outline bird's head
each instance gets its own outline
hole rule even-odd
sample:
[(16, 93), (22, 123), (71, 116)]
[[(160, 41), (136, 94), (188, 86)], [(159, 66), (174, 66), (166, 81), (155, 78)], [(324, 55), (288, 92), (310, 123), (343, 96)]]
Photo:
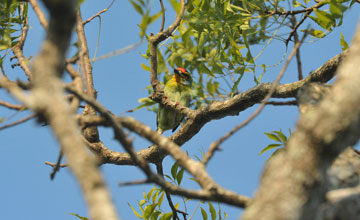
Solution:
[(192, 82), (192, 78), (189, 72), (185, 69), (181, 67), (178, 67), (174, 69), (174, 73), (173, 80), (174, 80), (178, 83), (185, 84), (183, 85), (191, 86)]

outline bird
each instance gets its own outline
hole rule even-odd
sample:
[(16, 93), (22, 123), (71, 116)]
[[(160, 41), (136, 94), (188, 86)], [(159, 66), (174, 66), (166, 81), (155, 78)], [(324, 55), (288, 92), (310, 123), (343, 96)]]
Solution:
[[(181, 67), (174, 68), (174, 74), (170, 80), (165, 84), (164, 89), (164, 95), (170, 100), (185, 107), (189, 107), (192, 97), (192, 77), (189, 72), (185, 69)], [(184, 116), (178, 113), (173, 109), (169, 107), (165, 107), (159, 104), (159, 108), (157, 114), (157, 131), (162, 134), (164, 131), (171, 130), (174, 132), (183, 120)]]

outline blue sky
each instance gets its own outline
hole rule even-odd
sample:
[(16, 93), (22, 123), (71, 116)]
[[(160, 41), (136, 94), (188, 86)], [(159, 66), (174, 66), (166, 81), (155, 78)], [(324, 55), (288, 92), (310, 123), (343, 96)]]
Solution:
[[(54, 181), (50, 180), (49, 175), (52, 169), (44, 164), (45, 160), (55, 162), (59, 149), (49, 127), (41, 127), (33, 120), (19, 126), (0, 131), (1, 146), (0, 151), (0, 172), (3, 177), (0, 183), (0, 220), (36, 219), (69, 220), (77, 218), (67, 213), (75, 213), (87, 217), (87, 210), (78, 185), (69, 170), (63, 169), (57, 175)], [(297, 108), (292, 106), (286, 107), (266, 106), (265, 110), (249, 125), (238, 132), (220, 147), (224, 150), (217, 153), (208, 166), (208, 171), (217, 182), (224, 187), (244, 195), (252, 196), (256, 190), (264, 164), (271, 152), (258, 156), (261, 149), (272, 142), (263, 133), (281, 129), (288, 135), (288, 129), (294, 128), (298, 114)], [(138, 99), (147, 96), (145, 87), (149, 85), (150, 74), (141, 68), (139, 64), (147, 62), (140, 56), (147, 48), (145, 43), (134, 51), (118, 56), (95, 62), (93, 68), (95, 86), (98, 92), (98, 100), (115, 114), (125, 115), (121, 113), (138, 106)], [(98, 50), (98, 56), (106, 54), (139, 41), (137, 24), (140, 23), (140, 18), (128, 1), (116, 1), (111, 9), (102, 16), (100, 42)], [(304, 75), (314, 70), (332, 57), (341, 52), (340, 41), (340, 32), (344, 34), (345, 39), (350, 43), (359, 15), (359, 7), (357, 4), (345, 17), (343, 25), (324, 39), (307, 43), (301, 49)], [(127, 202), (135, 206), (142, 198), (142, 192), (150, 189), (153, 185), (118, 187), (119, 182), (143, 179), (144, 175), (136, 167), (105, 165), (101, 167), (119, 213), (122, 219), (137, 219), (128, 207)], [(202, 151), (206, 151), (209, 145), (235, 126), (243, 121), (255, 110), (256, 106), (242, 112), (238, 116), (210, 122), (191, 140), (181, 147), (192, 155), (200, 156)], [(29, 9), (30, 23), (31, 27), (25, 49), (25, 56), (35, 55), (39, 51), (44, 32), (33, 12)], [(258, 63), (276, 64), (285, 52), (283, 44), (275, 43), (270, 45), (259, 59)], [(106, 7), (111, 1), (88, 0), (83, 5), (82, 13), (84, 20)], [(85, 26), (91, 57), (94, 53), (99, 30), (99, 23), (97, 19)], [(131, 116), (155, 129), (155, 114), (143, 109), (126, 115)], [(112, 150), (123, 151), (120, 145), (114, 141), (111, 129), (100, 129), (102, 140)], [(292, 62), (281, 83), (293, 82), (297, 74), (295, 62)], [(228, 213), (228, 219), (237, 219), (240, 215), (241, 209), (222, 204), (222, 210)], [(283, 64), (271, 68), (263, 77), (262, 82), (271, 82), (275, 78)], [(6, 61), (5, 70), (11, 79), (24, 78), (18, 68), (12, 70)], [(240, 91), (245, 91), (254, 86), (252, 75), (248, 75), (240, 85)], [(146, 148), (151, 144), (135, 135), (134, 145), (137, 149)], [(171, 23), (175, 16), (166, 0), (165, 2), (167, 25)], [(0, 117), (8, 117), (15, 112), (0, 107)], [(9, 122), (25, 117), (30, 112), (21, 112), (10, 118)], [(197, 187), (186, 175), (183, 182), (185, 187)], [(1, 100), (17, 103), (3, 91), (0, 94)], [(169, 167), (174, 161), (168, 156), (165, 161), (165, 172), (169, 174)], [(157, 21), (149, 28), (148, 33), (155, 32), (160, 28)], [(187, 212), (192, 213), (198, 201), (190, 201)], [(153, 1), (154, 12), (159, 9), (157, 1)], [(200, 211), (197, 211), (195, 219), (200, 219)], [(167, 209), (167, 203), (162, 205)], [(171, 135), (169, 131), (164, 135)]]

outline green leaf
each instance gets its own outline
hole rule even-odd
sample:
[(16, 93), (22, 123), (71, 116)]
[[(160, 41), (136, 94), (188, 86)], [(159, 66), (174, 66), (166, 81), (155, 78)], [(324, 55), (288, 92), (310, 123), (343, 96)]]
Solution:
[(151, 99), (147, 97), (143, 98), (141, 98), (137, 101), (140, 103), (144, 103), (135, 108), (130, 111), (135, 111), (145, 107), (148, 107), (153, 105), (157, 103), (155, 102)]
[(338, 18), (342, 17), (343, 12), (348, 8), (344, 6), (340, 3), (335, 0), (331, 0), (330, 3), (330, 10), (331, 14), (334, 18)]
[(157, 204), (160, 210), (162, 204), (165, 193), (164, 191), (163, 191), (160, 196), (159, 200), (158, 200)]
[(217, 216), (216, 215), (216, 211), (212, 204), (210, 203), (212, 202), (208, 202), (209, 207), (209, 211), (211, 215), (211, 219), (214, 220), (215, 220)]
[(272, 148), (276, 148), (282, 145), (280, 144), (270, 144), (262, 150), (258, 155), (260, 155), (269, 150), (274, 149)]
[(170, 220), (171, 219), (173, 215), (172, 212), (168, 212), (170, 213), (167, 213), (162, 216), (161, 216), (159, 220)]
[(175, 180), (177, 176), (178, 164), (175, 162), (172, 167), (171, 170), (171, 174), (173, 178), (173, 180)]
[(152, 201), (154, 204), (158, 196), (160, 191), (157, 190), (153, 197), (152, 196)]
[(314, 11), (317, 17), (316, 18), (311, 16), (308, 16), (311, 18), (322, 27), (327, 30), (331, 30), (331, 26), (334, 26), (335, 24), (335, 22), (330, 14), (322, 10), (316, 9), (314, 9)]
[(301, 30), (302, 32), (306, 32), (310, 34), (312, 36), (318, 38), (322, 38), (326, 36), (325, 32), (321, 30), (316, 30), (313, 29), (309, 30)]
[(147, 200), (151, 200), (150, 199), (155, 189), (155, 185), (148, 193), (147, 196)]
[(341, 34), (340, 44), (342, 48), (342, 51), (344, 51), (348, 49), (349, 47), (347, 43), (344, 39), (344, 37), (342, 33)]
[(162, 213), (160, 211), (156, 210), (155, 210), (151, 216), (151, 220), (157, 220), (158, 216)]
[(265, 133), (268, 137), (269, 139), (279, 142), (281, 142), (279, 138), (279, 136), (278, 138), (275, 134), (269, 133)]
[(151, 68), (150, 67), (143, 63), (141, 63), (141, 67), (146, 71), (150, 72), (151, 70)]
[(178, 15), (181, 9), (181, 3), (178, 1), (174, 0), (170, 0), (170, 2), (172, 6), (176, 12)]
[(69, 214), (77, 217), (82, 220), (88, 220), (88, 218), (84, 217), (74, 213), (67, 213)]
[(149, 17), (149, 23), (147, 24), (150, 24), (157, 20), (162, 14), (164, 12), (161, 11)]
[(281, 130), (279, 131), (274, 131), (272, 132), (277, 134), (277, 135), (281, 140), (281, 142), (286, 143), (287, 141), (287, 137), (283, 134)]
[(146, 220), (147, 219), (150, 217), (154, 210), (156, 206), (156, 204), (149, 204), (151, 205), (147, 205), (145, 208), (144, 216)]
[(203, 220), (207, 220), (208, 218), (206, 211), (201, 207), (201, 212), (203, 219)]
[(132, 206), (129, 202), (128, 204), (132, 210), (136, 217), (143, 219), (143, 216), (138, 213)]
[(142, 206), (146, 203), (146, 200), (140, 200), (139, 205)]
[(141, 6), (138, 4), (133, 0), (129, 0), (132, 5), (137, 12), (141, 15), (145, 14), (144, 13)]
[(178, 184), (179, 185), (180, 185), (183, 178), (184, 170), (184, 168), (181, 168), (177, 175), (176, 179)]

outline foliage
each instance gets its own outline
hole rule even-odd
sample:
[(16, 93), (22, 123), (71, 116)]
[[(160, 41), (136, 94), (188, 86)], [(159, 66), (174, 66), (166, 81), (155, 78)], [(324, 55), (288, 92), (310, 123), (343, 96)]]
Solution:
[[(281, 129), (278, 131), (273, 131), (269, 133), (266, 133), (265, 131), (265, 135), (271, 140), (275, 141), (277, 143), (270, 144), (263, 148), (259, 154), (260, 155), (267, 151), (271, 150), (272, 149), (276, 149), (267, 160), (266, 162), (267, 162), (272, 159), (274, 155), (281, 151), (285, 146), (289, 138), (288, 137), (284, 135)], [(289, 136), (290, 138), (291, 133), (290, 129), (289, 132)]]
[[(147, 193), (143, 192), (143, 199), (138, 202), (138, 207), (140, 211), (137, 211), (129, 202), (128, 204), (132, 210), (135, 216), (141, 219), (150, 220), (169, 220), (173, 217), (172, 212), (166, 212), (161, 209), (165, 193), (161, 188), (154, 187)], [(201, 213), (203, 220), (207, 220), (209, 214), (211, 220), (220, 219), (218, 220), (226, 219), (228, 215), (225, 211), (223, 214), (219, 203), (218, 208), (218, 213), (215, 208), (211, 202), (207, 202), (208, 206), (207, 211), (204, 207), (200, 207)], [(172, 183), (179, 186), (182, 182), (184, 173), (184, 169), (179, 167), (175, 161), (171, 168), (171, 176), (165, 175)], [(198, 205), (193, 212), (189, 220), (193, 217), (197, 210), (199, 206), (205, 204), (203, 201), (199, 201)], [(176, 209), (179, 209), (180, 204), (178, 202), (174, 205)], [(190, 199), (183, 199), (184, 204), (186, 208), (186, 202), (190, 201)]]
[(3, 59), (7, 55), (11, 48), (18, 43), (18, 39), (20, 35), (20, 31), (25, 21), (27, 14), (28, 7), (26, 3), (13, 0), (5, 0), (0, 2), (0, 8), (1, 6), (0, 15), (0, 53), (1, 51), (0, 58), (0, 66), (2, 66)]
[[(307, 31), (315, 38), (323, 38), (335, 28), (341, 25), (344, 13), (350, 8), (354, 1), (346, 0), (325, 0), (313, 5), (308, 0), (300, 1), (268, 1), (264, 0), (246, 1), (216, 0), (189, 0), (186, 6), (186, 12), (182, 23), (169, 41), (164, 46), (159, 48), (158, 54), (158, 68), (159, 74), (164, 73), (164, 83), (168, 80), (172, 73), (167, 66), (171, 67), (182, 66), (194, 74), (197, 73), (193, 86), (195, 91), (194, 97), (196, 97), (194, 103), (196, 109), (213, 101), (230, 97), (239, 92), (239, 84), (245, 74), (252, 74), (255, 84), (260, 83), (262, 77), (270, 66), (256, 61), (268, 44), (275, 40), (283, 42), (287, 45), (292, 28), (290, 11), (305, 9), (314, 6), (313, 13), (315, 15), (304, 15), (305, 12), (296, 14), (297, 20), (302, 19), (306, 16), (310, 18), (313, 22), (309, 28), (305, 29), (299, 27), (299, 31)], [(143, 14), (146, 9), (142, 0), (130, 0), (138, 14)], [(169, 0), (175, 11), (179, 12), (181, 5), (177, 0)], [(140, 36), (143, 36), (145, 30), (150, 23), (140, 24)], [(141, 64), (145, 71), (149, 71), (150, 67), (145, 64)], [(149, 50), (142, 57), (149, 59)], [(319, 26), (324, 30), (315, 30), (313, 26)], [(152, 17), (158, 18), (160, 12)], [(264, 42), (265, 46), (258, 46)]]

